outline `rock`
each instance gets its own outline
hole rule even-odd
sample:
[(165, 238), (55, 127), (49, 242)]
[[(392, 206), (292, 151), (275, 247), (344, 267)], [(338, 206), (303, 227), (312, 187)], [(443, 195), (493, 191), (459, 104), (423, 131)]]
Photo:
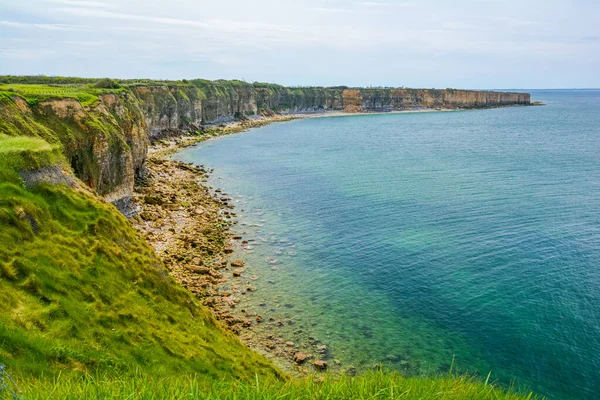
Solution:
[(256, 322), (259, 323), (263, 321), (263, 317), (259, 315), (256, 317)]
[(230, 264), (232, 266), (230, 267), (239, 268), (244, 267), (245, 263), (243, 260), (232, 260)]
[[(234, 238), (232, 239), (237, 240), (241, 240), (242, 238), (242, 236), (237, 235), (232, 237)], [(233, 215), (234, 215), (234, 213), (230, 213)]]
[(202, 259), (199, 257), (194, 257), (192, 260), (192, 264), (197, 265), (195, 266), (199, 266), (203, 264)]
[(159, 194), (149, 194), (144, 197), (144, 201), (146, 204), (153, 205), (162, 205), (163, 203), (163, 201)]
[(191, 272), (204, 275), (210, 274), (211, 271), (210, 268), (198, 266), (192, 266), (189, 268)]
[(145, 211), (141, 213), (140, 216), (144, 221), (155, 221), (157, 218), (156, 214), (146, 211)]
[(303, 364), (306, 360), (310, 358), (310, 355), (300, 352), (294, 354), (294, 361), (298, 364)]
[(244, 269), (238, 269), (234, 271), (233, 272), (233, 276), (236, 277), (240, 277), (241, 275), (244, 271)]
[(289, 341), (285, 343), (287, 345), (285, 346), (292, 347), (296, 344), (293, 343), (295, 342)]
[(323, 353), (327, 353), (328, 349), (329, 348), (325, 345), (319, 345), (318, 347), (318, 351), (323, 354)]
[(226, 254), (230, 254), (234, 252), (233, 248), (229, 247), (225, 247), (227, 248), (224, 248), (223, 252)]
[(319, 370), (325, 370), (327, 367), (327, 362), (322, 360), (316, 360), (312, 363), (315, 368)]

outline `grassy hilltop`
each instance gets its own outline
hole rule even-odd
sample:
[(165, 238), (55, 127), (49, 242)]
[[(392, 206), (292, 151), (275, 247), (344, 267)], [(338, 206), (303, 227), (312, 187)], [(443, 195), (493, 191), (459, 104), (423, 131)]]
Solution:
[[(73, 88), (58, 88), (50, 94), (52, 87), (19, 83), (10, 90), (0, 90), (0, 103), (4, 103), (0, 117), (0, 360), (26, 399), (322, 399), (384, 399), (530, 399), (533, 395), (521, 395), (499, 389), (489, 382), (450, 373), (443, 376), (406, 378), (396, 374), (377, 371), (353, 378), (293, 379), (284, 375), (261, 356), (255, 353), (217, 323), (209, 310), (171, 278), (154, 251), (115, 207), (106, 202), (74, 175), (65, 140), (70, 134), (85, 139), (86, 131), (55, 117), (44, 119), (35, 114), (36, 105), (45, 100), (63, 97), (76, 100), (87, 114), (96, 105), (98, 93), (119, 92), (124, 88), (104, 88), (94, 82), (83, 81)], [(13, 398), (9, 390), (17, 391), (14, 384), (0, 373), (0, 399)], [(99, 118), (91, 128), (109, 135), (119, 135), (109, 121)], [(24, 99), (34, 111), (21, 114), (17, 98)]]

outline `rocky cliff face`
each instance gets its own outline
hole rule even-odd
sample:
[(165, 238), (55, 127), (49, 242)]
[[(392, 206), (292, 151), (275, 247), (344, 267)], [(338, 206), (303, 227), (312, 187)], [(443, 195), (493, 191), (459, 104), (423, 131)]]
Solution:
[(109, 201), (116, 203), (126, 201), (131, 196), (135, 177), (142, 172), (146, 158), (148, 143), (148, 129), (137, 100), (129, 93), (125, 93), (100, 95), (93, 106), (84, 106), (78, 99), (64, 98), (46, 100), (35, 103), (26, 101), (20, 96), (6, 96), (0, 100), (0, 133), (11, 135), (27, 135), (40, 137), (51, 143), (60, 144), (64, 155), (76, 176)]
[[(464, 108), (477, 108), (496, 107), (514, 105), (530, 105), (530, 95), (526, 93), (492, 92), (448, 89), (444, 90), (426, 89), (360, 89), (361, 106), (363, 110), (377, 111), (382, 110), (405, 110), (415, 108), (445, 108), (449, 109)], [(349, 97), (355, 102), (356, 94)]]
[[(20, 90), (0, 85), (0, 134), (39, 136), (52, 143), (59, 143), (76, 176), (109, 201), (123, 206), (132, 195), (135, 179), (143, 174), (149, 140), (160, 139), (165, 132), (198, 131), (201, 124), (214, 124), (263, 113), (299, 113), (341, 110), (348, 112), (404, 110), (419, 108), (479, 108), (530, 104), (530, 94), (457, 90), (312, 88), (290, 88), (268, 84), (253, 84), (237, 81), (215, 81), (196, 80), (188, 82), (151, 82), (143, 83), (123, 82), (123, 87), (112, 91), (92, 90), (82, 85), (80, 95), (52, 97), (57, 88), (47, 85), (48, 91), (42, 102), (37, 97), (29, 99), (21, 84)], [(91, 92), (97, 100), (88, 102)], [(35, 92), (38, 97), (40, 88), (36, 87)]]
[(344, 104), (342, 90), (333, 88), (290, 88), (274, 85), (256, 85), (255, 92), (257, 106), (259, 110), (271, 110), (276, 112), (295, 113), (311, 112), (327, 110), (343, 110)]

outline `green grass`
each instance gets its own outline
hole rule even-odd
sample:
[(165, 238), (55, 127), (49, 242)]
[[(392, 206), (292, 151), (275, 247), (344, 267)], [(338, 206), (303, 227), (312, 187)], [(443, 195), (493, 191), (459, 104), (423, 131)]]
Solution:
[(20, 388), (28, 400), (63, 399), (132, 399), (161, 400), (208, 399), (263, 400), (362, 399), (446, 399), (477, 400), (496, 399), (516, 400), (541, 399), (530, 393), (519, 394), (502, 389), (489, 382), (483, 382), (468, 376), (406, 377), (391, 372), (371, 371), (362, 376), (333, 378), (329, 376), (320, 379), (312, 377), (284, 382), (255, 380), (251, 382), (235, 382), (209, 381), (199, 376), (191, 375), (161, 377), (145, 375), (140, 373), (120, 378), (96, 376), (87, 376), (77, 379), (32, 380), (23, 383)]
[(55, 99), (69, 98), (77, 100), (84, 106), (93, 106), (98, 104), (99, 100), (97, 95), (109, 93), (117, 93), (123, 90), (119, 88), (113, 89), (108, 89), (98, 88), (93, 85), (72, 84), (68, 85), (25, 84), (4, 84), (0, 86), (0, 91), (12, 92), (18, 94), (27, 100), (30, 105), (35, 105), (43, 101)]
[(59, 146), (52, 145), (40, 138), (20, 136), (16, 137), (10, 137), (0, 134), (0, 159), (3, 159), (0, 163), (0, 178), (8, 179), (8, 175), (14, 175), (15, 171), (42, 168), (59, 163), (62, 159)]
[[(24, 188), (16, 174), (6, 174), (0, 182), (0, 362), (15, 374), (27, 379), (64, 373), (66, 377), (98, 373), (116, 376), (138, 370), (148, 374), (164, 375), (197, 373), (209, 379), (253, 379), (256, 373), (262, 378), (280, 376), (277, 370), (218, 325), (210, 313), (189, 293), (175, 283), (153, 251), (118, 211), (86, 191), (77, 191), (65, 186), (42, 185), (32, 189)], [(20, 138), (12, 140), (25, 148), (30, 147), (31, 141)], [(10, 170), (1, 158), (0, 171)]]

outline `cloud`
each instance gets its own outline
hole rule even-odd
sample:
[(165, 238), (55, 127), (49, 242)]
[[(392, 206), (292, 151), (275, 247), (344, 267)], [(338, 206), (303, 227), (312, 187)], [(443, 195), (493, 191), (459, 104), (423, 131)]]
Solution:
[(81, 7), (102, 8), (115, 9), (118, 7), (115, 5), (110, 3), (99, 1), (95, 1), (73, 0), (55, 0), (54, 3), (56, 3), (71, 6)]
[(403, 2), (383, 1), (363, 1), (358, 4), (364, 7), (409, 7), (414, 6), (414, 3), (408, 2)]
[(19, 60), (29, 62), (29, 61), (45, 59), (47, 57), (56, 55), (56, 52), (52, 50), (43, 48), (20, 48), (18, 49), (6, 49), (0, 53), (0, 58), (4, 58), (10, 60)]
[[(443, 0), (307, 0), (299, 2), (275, 0), (232, 0), (220, 1), (174, 0), (167, 2), (159, 0), (6, 0), (0, 4), (1, 58), (0, 71), (17, 73), (34, 67), (43, 70), (55, 68), (52, 72), (106, 75), (109, 71), (127, 75), (159, 73), (176, 78), (181, 74), (212, 77), (237, 76), (255, 71), (253, 79), (264, 80), (288, 79), (313, 83), (330, 79), (372, 83), (375, 75), (382, 83), (393, 84), (398, 77), (415, 76), (423, 83), (425, 71), (433, 71), (443, 80), (451, 79), (453, 74), (478, 68), (491, 80), (506, 73), (514, 65), (556, 65), (567, 58), (580, 68), (598, 65), (599, 30), (593, 17), (600, 8), (596, 3), (583, 7), (556, 2), (512, 0), (470, 0), (451, 4)], [(7, 62), (6, 54), (12, 54), (17, 61), (32, 57), (46, 58), (48, 63)], [(81, 56), (70, 63), (50, 63), (75, 54)], [(30, 54), (39, 47), (53, 49), (54, 53)], [(112, 67), (105, 62), (97, 63), (97, 54), (102, 54), (105, 60), (114, 60)], [(387, 76), (375, 71), (389, 71)]]
[(207, 28), (206, 24), (199, 21), (188, 20), (164, 17), (160, 17), (140, 15), (123, 13), (96, 9), (97, 8), (72, 8), (68, 7), (58, 9), (58, 11), (75, 16), (84, 17), (91, 17), (112, 19), (145, 22), (160, 24), (183, 26), (190, 26), (202, 28)]
[(8, 21), (2, 20), (0, 22), (0, 26), (4, 26), (12, 28), (21, 29), (38, 29), (60, 31), (69, 31), (85, 29), (85, 27), (76, 25), (60, 24), (51, 24), (29, 23), (13, 21)]
[(311, 11), (325, 13), (353, 13), (354, 11), (355, 10), (340, 8), (336, 8), (316, 7), (311, 7), (306, 10)]
[(92, 47), (103, 47), (111, 45), (112, 43), (111, 41), (103, 40), (101, 41), (64, 41), (65, 44), (78, 47), (83, 47), (87, 48)]
[(164, 25), (171, 25), (179, 27), (188, 27), (205, 29), (215, 31), (243, 33), (262, 32), (271, 32), (275, 34), (290, 33), (299, 33), (296, 29), (291, 26), (274, 24), (253, 22), (222, 19), (213, 19), (204, 21), (146, 15), (134, 14), (102, 10), (91, 8), (72, 8), (66, 7), (57, 11), (80, 17), (90, 17), (150, 23)]

